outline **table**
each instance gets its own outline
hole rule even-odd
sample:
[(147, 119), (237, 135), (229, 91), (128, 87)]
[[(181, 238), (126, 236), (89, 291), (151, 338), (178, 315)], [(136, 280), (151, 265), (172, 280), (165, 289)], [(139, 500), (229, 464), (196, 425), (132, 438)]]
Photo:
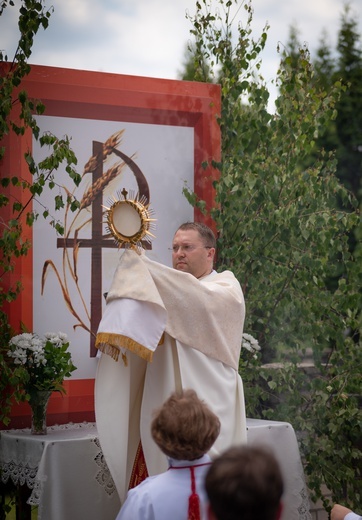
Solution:
[(29, 429), (0, 431), (0, 463), (1, 479), (5, 483), (10, 479), (16, 485), (25, 485), (32, 491), (27, 504), (38, 505), (38, 520), (76, 520), (80, 519), (95, 520), (114, 520), (120, 508), (120, 501), (99, 444), (95, 423), (81, 423), (48, 427), (48, 433), (44, 436), (32, 435)]
[[(79, 423), (48, 427), (48, 434), (44, 436), (31, 435), (30, 429), (2, 431), (0, 438), (0, 462), (1, 478), (5, 484), (10, 478), (14, 484), (26, 485), (32, 491), (28, 503), (38, 506), (38, 520), (77, 520), (82, 519), (93, 520), (114, 520), (120, 508), (120, 501), (99, 444), (95, 423)], [(283, 496), (284, 508), (282, 520), (311, 520), (309, 509), (309, 499), (296, 436), (293, 428), (289, 423), (254, 419), (247, 419), (247, 431), (248, 443), (267, 446), (273, 451), (280, 464), (284, 479), (285, 491)]]
[(293, 428), (290, 423), (253, 419), (247, 419), (247, 436), (248, 444), (264, 446), (272, 450), (280, 465), (284, 481), (284, 492), (283, 497), (284, 509), (282, 515), (281, 520), (311, 520), (309, 496), (304, 476), (297, 439)]

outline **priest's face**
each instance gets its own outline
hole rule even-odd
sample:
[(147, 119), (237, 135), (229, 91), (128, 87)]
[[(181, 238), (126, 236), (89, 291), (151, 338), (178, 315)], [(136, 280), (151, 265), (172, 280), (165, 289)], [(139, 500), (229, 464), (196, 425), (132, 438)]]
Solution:
[(174, 236), (172, 248), (172, 257), (173, 267), (178, 270), (189, 273), (198, 278), (200, 278), (211, 273), (213, 266), (213, 260), (215, 252), (215, 248), (207, 247), (204, 243), (197, 230), (191, 229), (187, 230), (178, 230)]

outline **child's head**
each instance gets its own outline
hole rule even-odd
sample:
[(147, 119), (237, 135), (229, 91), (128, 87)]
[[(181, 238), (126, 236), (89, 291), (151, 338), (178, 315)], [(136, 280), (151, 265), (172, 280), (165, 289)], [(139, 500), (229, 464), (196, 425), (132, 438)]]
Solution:
[(200, 400), (194, 390), (183, 390), (185, 391), (173, 393), (166, 401), (161, 408), (156, 411), (151, 426), (151, 433), (154, 440), (164, 454), (176, 460), (194, 460), (199, 458), (209, 451), (219, 434), (220, 430), (220, 422), (218, 418), (208, 407), (204, 402)]

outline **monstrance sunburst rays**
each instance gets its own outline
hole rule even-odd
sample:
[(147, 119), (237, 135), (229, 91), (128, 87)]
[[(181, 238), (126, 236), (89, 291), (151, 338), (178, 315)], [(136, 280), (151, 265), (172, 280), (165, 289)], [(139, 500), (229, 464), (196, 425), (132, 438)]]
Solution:
[(128, 198), (128, 192), (124, 189), (119, 191), (107, 201), (107, 206), (103, 206), (106, 211), (106, 219), (107, 229), (109, 233), (107, 236), (113, 236), (119, 248), (126, 245), (136, 248), (142, 248), (142, 241), (150, 242), (156, 236), (151, 232), (155, 227), (156, 218), (152, 218), (153, 212), (146, 198), (130, 192), (130, 198)]

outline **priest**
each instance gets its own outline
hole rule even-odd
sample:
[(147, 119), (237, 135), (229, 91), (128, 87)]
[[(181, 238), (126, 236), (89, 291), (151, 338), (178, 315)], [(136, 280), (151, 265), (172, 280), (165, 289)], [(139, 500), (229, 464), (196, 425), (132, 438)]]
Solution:
[(166, 267), (129, 248), (122, 254), (107, 296), (107, 304), (97, 333), (96, 346), (102, 352), (96, 376), (95, 399), (96, 421), (102, 450), (122, 502), (128, 490), (138, 484), (148, 476), (164, 472), (167, 468), (167, 460), (155, 446), (150, 434), (150, 427), (153, 411), (161, 406), (172, 392), (191, 387), (219, 418), (221, 425), (220, 435), (210, 451), (210, 456), (215, 457), (229, 446), (246, 442), (246, 423), (243, 387), (238, 368), (245, 313), (244, 297), (239, 283), (231, 271), (217, 273), (213, 268), (216, 243), (212, 230), (202, 223), (184, 223), (175, 233), (172, 246), (173, 268)]

